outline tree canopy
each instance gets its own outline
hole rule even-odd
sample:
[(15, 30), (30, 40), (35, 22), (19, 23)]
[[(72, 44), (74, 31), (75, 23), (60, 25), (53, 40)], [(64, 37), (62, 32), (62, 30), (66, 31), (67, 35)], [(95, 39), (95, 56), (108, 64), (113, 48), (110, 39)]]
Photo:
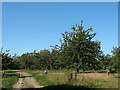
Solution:
[(63, 62), (62, 64), (64, 68), (66, 66), (68, 68), (76, 68), (76, 70), (83, 69), (85, 70), (90, 69), (97, 69), (99, 62), (98, 63), (98, 58), (101, 54), (100, 46), (100, 42), (98, 41), (92, 41), (92, 40), (96, 34), (97, 33), (90, 33), (93, 31), (92, 28), (90, 28), (86, 30), (84, 28), (82, 25), (82, 21), (81, 20), (81, 25), (77, 25), (77, 24), (70, 29), (73, 31), (68, 32), (66, 31), (63, 33), (62, 34), (63, 39), (61, 40), (60, 38), (61, 45), (59, 49), (60, 52), (59, 53), (61, 57), (61, 60), (59, 61)]
[(120, 47), (113, 47), (112, 51), (111, 49), (112, 55), (107, 54), (106, 56), (103, 52), (102, 52), (100, 44), (101, 42), (96, 40), (95, 42), (93, 39), (96, 35), (96, 33), (94, 33), (92, 28), (85, 29), (83, 26), (83, 22), (82, 20), (80, 25), (76, 24), (73, 26), (72, 26), (70, 31), (66, 31), (63, 33), (62, 34), (62, 39), (60, 39), (60, 45), (51, 46), (51, 51), (47, 49), (40, 50), (38, 53), (35, 49), (33, 52), (29, 53), (28, 52), (18, 56), (16, 54), (13, 56), (11, 56), (9, 50), (6, 50), (6, 52), (3, 52), (3, 47), (1, 50), (0, 54), (2, 57), (2, 69), (62, 69), (64, 68), (69, 69), (73, 68), (74, 69), (78, 72), (80, 69), (84, 71), (87, 70), (104, 70), (108, 69), (117, 71), (119, 67), (118, 63), (119, 63), (118, 57), (120, 57)]

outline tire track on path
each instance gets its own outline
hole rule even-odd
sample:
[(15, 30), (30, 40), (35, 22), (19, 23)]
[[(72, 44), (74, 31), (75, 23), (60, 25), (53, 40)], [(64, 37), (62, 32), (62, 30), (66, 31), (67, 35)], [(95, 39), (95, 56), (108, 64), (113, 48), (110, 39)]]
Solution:
[(14, 83), (13, 90), (15, 90), (17, 87), (17, 90), (19, 89), (19, 90), (25, 87), (26, 88), (42, 88), (44, 86), (39, 86), (39, 84), (38, 84), (33, 76), (25, 72), (15, 72), (20, 74), (20, 77), (17, 83), (15, 85)]

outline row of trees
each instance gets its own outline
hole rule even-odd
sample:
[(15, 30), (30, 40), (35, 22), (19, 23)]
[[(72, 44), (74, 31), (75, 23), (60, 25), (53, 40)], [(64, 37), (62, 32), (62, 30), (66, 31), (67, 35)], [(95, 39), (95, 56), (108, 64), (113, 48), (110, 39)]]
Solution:
[(62, 35), (63, 38), (61, 39), (60, 40), (61, 45), (59, 47), (58, 45), (52, 46), (52, 50), (50, 51), (46, 49), (42, 50), (39, 52), (35, 51), (31, 53), (27, 53), (23, 54), (20, 56), (15, 56), (17, 55), (11, 56), (9, 53), (9, 51), (4, 52), (3, 53), (1, 48), (2, 62), (2, 68), (5, 69), (59, 69), (68, 68), (66, 69), (74, 68), (77, 72), (81, 69), (82, 70), (94, 70), (107, 69), (107, 68), (111, 70), (113, 69), (117, 70), (118, 68), (118, 62), (119, 50), (120, 48), (115, 47), (114, 46), (112, 51), (110, 51), (114, 54), (111, 56), (109, 54), (105, 55), (103, 53), (101, 50), (99, 41), (93, 41), (92, 39), (95, 37), (96, 33), (92, 33), (92, 28), (90, 28), (86, 30), (84, 28), (82, 25), (82, 21), (81, 20), (81, 25), (77, 25), (77, 24), (71, 28), (72, 31), (67, 32), (66, 30)]
[[(39, 52), (28, 53), (23, 54), (20, 56), (13, 56), (12, 58), (9, 52), (4, 52), (0, 55), (2, 55), (2, 69), (62, 69), (64, 68), (68, 69), (73, 68), (77, 70), (79, 69), (84, 70), (98, 70), (102, 69), (103, 70), (108, 69), (112, 70), (113, 69), (117, 70), (118, 68), (118, 56), (116, 55), (110, 56), (109, 54), (105, 55), (104, 54), (97, 60), (94, 62), (93, 60), (92, 62), (88, 61), (89, 62), (85, 64), (87, 65), (85, 66), (80, 66), (80, 68), (78, 68), (80, 64), (79, 65), (80, 62), (76, 63), (72, 60), (70, 61), (66, 59), (63, 59), (65, 58), (67, 57), (64, 57), (65, 55), (63, 56), (64, 58), (62, 58), (62, 56), (61, 56), (60, 56), (58, 51), (53, 49), (51, 53), (49, 50), (44, 49)], [(117, 46), (115, 50), (114, 48), (114, 46), (112, 51), (116, 52)], [(91, 66), (88, 64), (91, 63)], [(83, 63), (85, 63), (85, 62), (81, 62)], [(86, 65), (84, 64), (82, 64), (84, 65)]]

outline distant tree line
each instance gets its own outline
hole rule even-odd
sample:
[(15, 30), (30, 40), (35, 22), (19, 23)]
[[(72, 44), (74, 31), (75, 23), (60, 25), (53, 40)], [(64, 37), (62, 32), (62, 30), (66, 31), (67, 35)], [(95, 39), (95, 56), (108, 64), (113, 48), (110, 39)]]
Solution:
[(94, 41), (92, 40), (96, 34), (97, 33), (92, 33), (92, 28), (90, 28), (86, 30), (85, 29), (82, 24), (82, 20), (80, 25), (75, 24), (75, 26), (72, 26), (71, 31), (65, 31), (62, 35), (63, 38), (61, 39), (60, 40), (61, 45), (59, 46), (60, 45), (51, 46), (52, 50), (50, 52), (48, 49), (40, 50), (40, 52), (37, 52), (35, 49), (33, 52), (29, 53), (22, 54), (21, 56), (17, 56), (16, 54), (13, 56), (10, 55), (9, 50), (6, 50), (6, 52), (3, 52), (3, 48), (2, 48), (0, 53), (2, 57), (2, 68), (3, 70), (10, 69), (28, 69), (32, 70), (37, 69), (58, 69), (75, 69), (77, 73), (80, 70), (84, 70), (82, 71), (89, 70), (104, 70), (109, 69), (110, 71), (114, 70), (117, 73), (119, 64), (118, 66), (119, 61), (118, 58), (120, 54), (119, 49), (120, 51), (120, 47), (113, 47), (112, 51), (111, 49), (112, 55), (106, 54), (108, 55), (103, 54), (102, 50), (101, 52), (100, 42), (98, 41)]

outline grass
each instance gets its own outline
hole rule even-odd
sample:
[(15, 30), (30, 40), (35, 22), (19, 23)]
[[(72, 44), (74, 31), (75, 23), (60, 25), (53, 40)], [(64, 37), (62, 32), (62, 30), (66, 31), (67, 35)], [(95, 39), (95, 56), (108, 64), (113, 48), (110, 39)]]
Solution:
[(18, 79), (17, 77), (21, 76), (20, 75), (14, 72), (12, 72), (12, 70), (7, 71), (9, 70), (4, 70), (2, 73), (2, 88), (5, 88), (9, 90), (10, 89), (12, 89), (14, 84), (17, 83)]
[[(31, 71), (33, 70), (31, 70), (27, 71), (29, 70), (24, 70), (24, 71), (29, 73), (33, 75), (38, 83), (39, 83), (40, 86), (60, 86), (62, 87), (68, 85), (66, 86), (80, 87), (95, 88), (118, 88), (118, 78), (115, 78), (113, 74), (111, 75), (107, 75), (107, 73), (79, 73), (77, 77), (77, 80), (74, 80), (75, 76), (74, 72), (76, 71), (72, 70), (49, 70), (47, 74), (48, 75), (44, 75), (44, 71), (40, 70)], [(73, 80), (69, 81), (71, 80), (68, 80), (68, 76), (70, 72), (73, 73)]]
[(55, 85), (56, 83), (55, 82), (51, 82), (50, 79), (49, 81), (46, 75), (45, 77), (43, 71), (33, 71), (29, 70), (31, 71), (25, 71), (33, 75), (38, 83), (39, 83), (41, 87), (42, 86)]
[(88, 86), (94, 88), (94, 87), (97, 88), (118, 88), (118, 78), (116, 78), (112, 75), (114, 74), (108, 75), (105, 73), (90, 73), (88, 74), (79, 74), (78, 77), (79, 82), (80, 81), (84, 81), (82, 82), (88, 83)]
[(18, 78), (3, 78), (2, 81), (2, 88), (11, 89), (12, 89), (14, 84), (18, 81)]
[(21, 76), (17, 73), (4, 73), (2, 77), (5, 78), (11, 78), (14, 77), (12, 78), (17, 77)]
[[(88, 73), (90, 72), (84, 73), (79, 73), (77, 76), (77, 80), (73, 80), (75, 79), (75, 71), (73, 70), (68, 70), (64, 69), (66, 70), (48, 70), (47, 73), (48, 71), (47, 75), (44, 75), (44, 71), (42, 70), (21, 70), (24, 72), (31, 73), (29, 74), (33, 75), (40, 86), (44, 86), (46, 88), (69, 88), (67, 87), (72, 88), (118, 88), (118, 79), (120, 79), (120, 78), (116, 78), (114, 74), (107, 75), (107, 73)], [(17, 73), (16, 74), (14, 70), (12, 73), (12, 70), (6, 70), (1, 73), (3, 74), (2, 81), (2, 88), (5, 88), (9, 90), (12, 89), (14, 84), (18, 81), (17, 77), (21, 76)], [(33, 86), (28, 85), (27, 82), (24, 82), (24, 86), (21, 87), (24, 88), (33, 88)], [(70, 81), (68, 77), (69, 77), (70, 73), (74, 74), (73, 75), (73, 79)]]

